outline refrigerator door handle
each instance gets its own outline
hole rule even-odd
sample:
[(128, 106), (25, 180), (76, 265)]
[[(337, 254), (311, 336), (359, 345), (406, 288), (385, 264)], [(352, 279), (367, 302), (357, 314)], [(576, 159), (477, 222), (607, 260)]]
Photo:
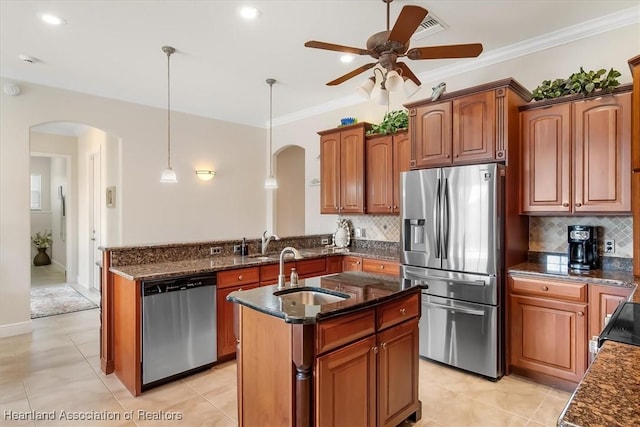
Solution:
[(422, 302), (423, 307), (424, 306), (447, 310), (458, 312), (464, 314), (483, 316), (485, 315), (485, 312), (481, 310), (465, 309), (457, 307), (447, 306), (449, 305), (440, 304), (429, 302)]
[(436, 202), (434, 206), (434, 216), (435, 220), (434, 223), (435, 245), (435, 259), (440, 258), (441, 242), (441, 217), (440, 213), (441, 201), (441, 191), (440, 178), (438, 178), (437, 183)]
[(443, 218), (442, 223), (443, 221), (443, 245), (442, 252), (443, 250), (442, 258), (447, 259), (449, 243), (450, 214), (449, 209), (449, 198), (448, 181), (445, 177), (444, 181), (443, 202), (442, 214)]

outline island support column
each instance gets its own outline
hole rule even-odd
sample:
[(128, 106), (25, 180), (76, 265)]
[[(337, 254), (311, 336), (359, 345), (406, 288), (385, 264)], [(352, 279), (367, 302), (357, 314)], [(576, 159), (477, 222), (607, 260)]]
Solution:
[(312, 377), (314, 357), (314, 334), (315, 330), (314, 325), (294, 324), (292, 328), (292, 345), (293, 343), (292, 360), (296, 366), (295, 389), (295, 423), (296, 427), (305, 427), (313, 425), (313, 406), (314, 398)]

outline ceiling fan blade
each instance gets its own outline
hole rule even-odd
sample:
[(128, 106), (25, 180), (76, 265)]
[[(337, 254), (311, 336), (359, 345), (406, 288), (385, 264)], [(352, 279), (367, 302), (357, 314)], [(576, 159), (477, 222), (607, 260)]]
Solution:
[(375, 66), (378, 63), (370, 63), (362, 66), (336, 79), (332, 81), (327, 83), (328, 86), (331, 86), (338, 85), (347, 80)]
[(424, 19), (429, 14), (427, 10), (418, 6), (409, 5), (404, 6), (395, 24), (388, 37), (388, 40), (399, 42), (403, 44), (406, 44)]
[(422, 85), (420, 81), (417, 77), (410, 69), (405, 63), (398, 62), (397, 65), (401, 70), (402, 68), (402, 76), (407, 77), (419, 86)]
[(412, 48), (406, 54), (407, 57), (414, 60), (449, 58), (458, 58), (477, 57), (483, 50), (482, 44), (478, 43), (471, 44), (449, 45)]
[(305, 47), (335, 51), (354, 54), (357, 55), (369, 55), (369, 51), (364, 49), (345, 46), (334, 44), (317, 41), (309, 41), (304, 44)]

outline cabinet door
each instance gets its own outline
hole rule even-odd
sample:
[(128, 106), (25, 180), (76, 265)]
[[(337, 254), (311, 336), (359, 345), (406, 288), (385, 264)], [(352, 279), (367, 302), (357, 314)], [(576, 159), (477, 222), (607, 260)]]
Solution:
[(631, 154), (631, 111), (631, 93), (625, 93), (612, 96), (606, 96), (574, 103), (574, 151), (575, 189), (574, 212), (629, 212), (631, 208), (630, 196)]
[(626, 301), (631, 293), (633, 289), (615, 286), (606, 286), (589, 284), (589, 305), (590, 309), (589, 322), (589, 337), (598, 337), (605, 325), (605, 320), (606, 316), (612, 314), (620, 303)]
[(512, 366), (578, 383), (586, 371), (587, 363), (587, 308), (586, 304), (569, 303), (539, 298), (527, 297), (511, 294), (510, 299), (510, 362)]
[(320, 180), (321, 186), (320, 190), (321, 196), (321, 214), (325, 214), (338, 213), (339, 206), (340, 166), (340, 132), (330, 134), (322, 135), (320, 142)]
[(522, 193), (521, 208), (523, 213), (546, 212), (571, 212), (570, 175), (571, 171), (570, 162), (570, 104), (560, 104), (547, 108), (523, 111), (520, 115), (522, 152), (522, 168), (521, 173)]
[(325, 427), (355, 427), (376, 426), (376, 337), (372, 335), (343, 348), (329, 353), (317, 359), (316, 364), (315, 390), (316, 402), (315, 409), (316, 416), (315, 425)]
[(451, 164), (451, 146), (452, 106), (450, 101), (436, 104), (430, 104), (416, 108), (416, 115), (411, 117), (412, 123), (415, 127), (414, 136), (412, 143), (415, 157), (414, 162), (411, 166), (415, 168), (446, 166)]
[[(274, 263), (260, 266), (260, 285), (270, 285), (278, 283), (279, 263)], [(296, 267), (296, 262), (285, 262), (283, 268), (283, 274), (288, 278), (290, 277), (291, 269)]]
[(392, 213), (393, 207), (394, 178), (393, 167), (393, 136), (388, 136), (371, 138), (366, 140), (366, 173), (367, 213)]
[(231, 292), (238, 290), (246, 290), (258, 287), (258, 284), (252, 284), (229, 288), (218, 289), (216, 296), (217, 348), (217, 355), (218, 359), (231, 355), (236, 353), (236, 338), (234, 328), (234, 303), (227, 301), (226, 298)]
[(339, 273), (343, 271), (343, 257), (341, 256), (331, 256), (326, 259), (326, 273), (328, 274)]
[(364, 200), (364, 169), (365, 165), (364, 158), (364, 131), (362, 127), (346, 130), (340, 133), (340, 176), (339, 213), (364, 213), (365, 209)]
[(300, 260), (296, 262), (296, 268), (300, 279), (318, 276), (326, 274), (326, 260), (323, 256), (323, 258), (308, 259), (304, 260)]
[(393, 207), (392, 209), (393, 213), (399, 213), (400, 209), (400, 172), (410, 171), (411, 149), (410, 140), (406, 131), (393, 136)]
[(452, 145), (453, 163), (471, 163), (495, 159), (496, 129), (496, 118), (495, 95), (494, 91), (487, 91), (453, 100), (453, 126)]
[(343, 261), (343, 271), (362, 271), (362, 265), (363, 261), (361, 257), (353, 256), (344, 256)]
[(372, 273), (390, 275), (390, 276), (399, 277), (400, 272), (399, 263), (395, 261), (382, 260), (370, 259), (367, 258), (362, 260), (362, 271)]
[(419, 341), (418, 322), (417, 317), (415, 320), (406, 322), (378, 334), (378, 426), (396, 426), (417, 410), (419, 404), (418, 399), (418, 381), (419, 377), (418, 368), (419, 359), (418, 352)]

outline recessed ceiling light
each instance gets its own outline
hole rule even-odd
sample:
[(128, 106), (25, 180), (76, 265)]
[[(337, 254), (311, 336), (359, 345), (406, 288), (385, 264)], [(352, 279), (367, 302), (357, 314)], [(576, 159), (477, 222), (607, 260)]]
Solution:
[(66, 21), (61, 17), (55, 15), (49, 14), (43, 14), (41, 17), (44, 22), (49, 24), (52, 25), (62, 25), (66, 23)]
[(353, 61), (354, 60), (354, 56), (352, 55), (342, 55), (340, 59), (342, 63), (349, 63)]
[(242, 17), (248, 20), (253, 20), (259, 17), (260, 15), (260, 10), (254, 7), (249, 6), (245, 6), (240, 8), (239, 12)]

